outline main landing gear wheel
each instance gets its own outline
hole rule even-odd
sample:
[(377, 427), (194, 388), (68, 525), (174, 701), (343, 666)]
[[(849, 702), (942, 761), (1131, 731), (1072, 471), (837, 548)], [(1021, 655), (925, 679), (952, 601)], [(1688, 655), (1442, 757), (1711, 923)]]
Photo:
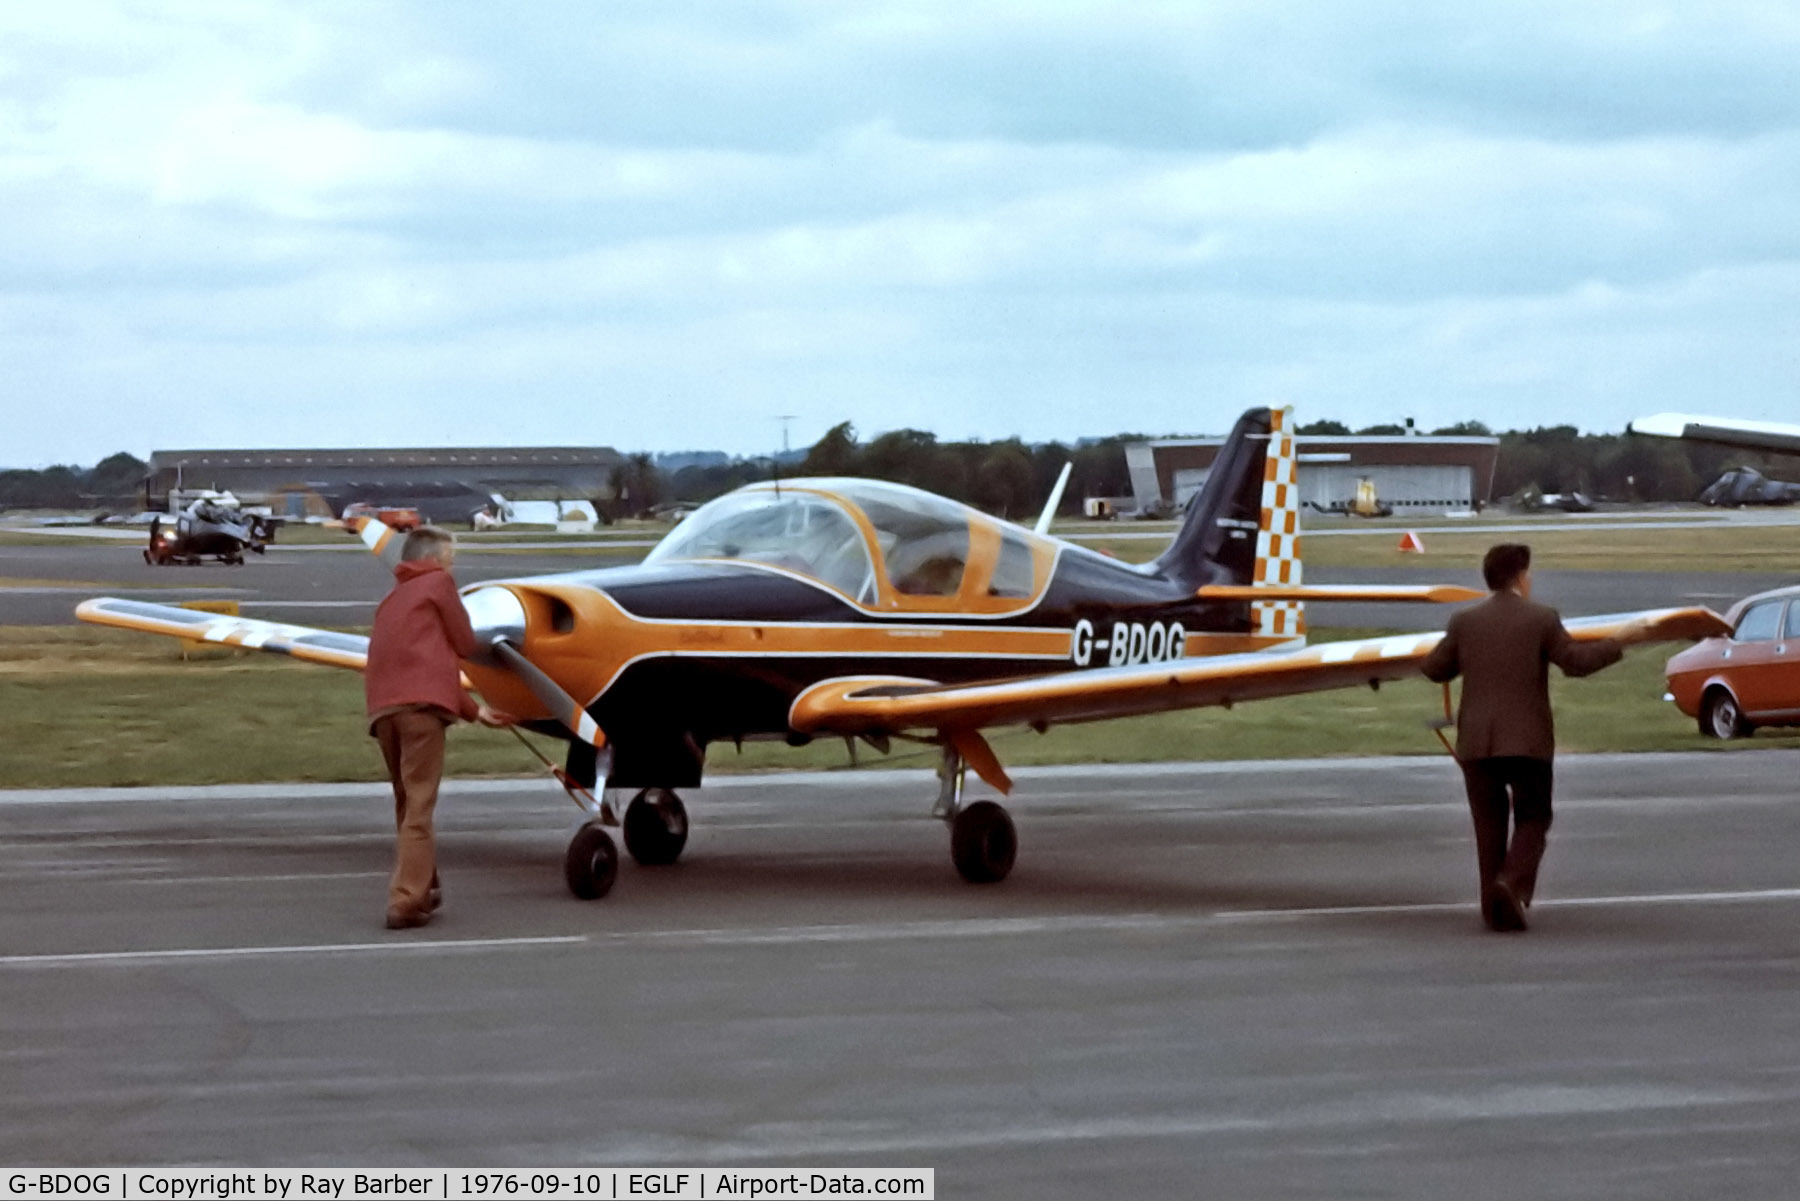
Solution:
[(1698, 724), (1702, 734), (1725, 740), (1749, 736), (1753, 728), (1743, 717), (1742, 712), (1735, 698), (1722, 688), (1716, 688), (1708, 693), (1702, 707)]
[(611, 837), (597, 820), (580, 826), (571, 841), (565, 857), (565, 878), (570, 891), (579, 899), (592, 900), (605, 896), (615, 882), (618, 868), (618, 853)]
[(687, 841), (689, 826), (684, 804), (672, 790), (653, 787), (639, 792), (628, 805), (622, 823), (622, 833), (627, 850), (638, 864), (646, 866), (661, 866), (675, 863)]
[(995, 802), (982, 800), (966, 805), (957, 812), (951, 823), (952, 857), (958, 872), (969, 883), (993, 883), (1004, 879), (1013, 865), (1017, 850), (1016, 830), (1005, 809)]

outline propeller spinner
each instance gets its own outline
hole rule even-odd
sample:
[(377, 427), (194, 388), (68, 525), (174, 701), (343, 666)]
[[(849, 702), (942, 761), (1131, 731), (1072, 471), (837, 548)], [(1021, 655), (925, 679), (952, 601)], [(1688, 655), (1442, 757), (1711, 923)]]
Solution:
[(463, 600), (478, 640), (491, 655), (494, 662), (512, 671), (527, 687), (542, 705), (574, 735), (577, 741), (600, 749), (606, 746), (605, 735), (580, 703), (520, 650), (526, 638), (527, 612), (519, 597), (505, 587), (491, 586), (476, 589), (464, 595)]

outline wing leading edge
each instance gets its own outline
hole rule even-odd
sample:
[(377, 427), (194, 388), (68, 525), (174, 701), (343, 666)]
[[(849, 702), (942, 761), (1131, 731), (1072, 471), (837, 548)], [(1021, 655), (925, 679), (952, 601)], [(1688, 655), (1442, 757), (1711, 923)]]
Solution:
[[(1127, 667), (1065, 672), (1048, 676), (991, 683), (948, 686), (902, 677), (865, 677), (824, 681), (799, 694), (790, 710), (790, 724), (803, 733), (867, 734), (930, 730), (976, 730), (1001, 725), (1071, 723), (1254, 700), (1417, 677), (1419, 664), (1442, 637), (1441, 632), (1318, 644), (1293, 651), (1233, 654)], [(1724, 620), (1707, 608), (1681, 608), (1576, 619), (1564, 623), (1573, 638), (1584, 642), (1609, 637), (1634, 618), (1648, 618), (1656, 641), (1687, 641), (1729, 632)]]
[(1742, 448), (1792, 453), (1800, 453), (1800, 425), (1784, 423), (1677, 413), (1656, 414), (1631, 421), (1627, 428), (1629, 433), (1704, 442)]

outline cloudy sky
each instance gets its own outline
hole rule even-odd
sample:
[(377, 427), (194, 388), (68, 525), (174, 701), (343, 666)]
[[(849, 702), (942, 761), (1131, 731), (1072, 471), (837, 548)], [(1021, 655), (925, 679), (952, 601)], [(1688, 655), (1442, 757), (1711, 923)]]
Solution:
[(1564, 423), (1602, 432), (1661, 408), (1800, 420), (1800, 6), (1770, 3), (1055, 3), (1050, 0), (854, 3), (831, 0), (329, 3), (64, 0), (0, 8), (0, 464), (26, 467), (187, 446), (587, 444), (750, 453), (780, 445), (785, 414), (796, 446), (849, 418), (863, 435), (909, 425), (949, 438), (1221, 431), (1247, 405), (1293, 404), (1303, 420)]

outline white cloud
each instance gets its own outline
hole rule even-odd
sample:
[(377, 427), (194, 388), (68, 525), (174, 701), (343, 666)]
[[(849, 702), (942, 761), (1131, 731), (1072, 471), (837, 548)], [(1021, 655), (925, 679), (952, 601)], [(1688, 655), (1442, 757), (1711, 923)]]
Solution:
[(706, 442), (746, 452), (774, 439), (773, 413), (804, 413), (816, 433), (846, 417), (866, 432), (908, 423), (954, 436), (1220, 429), (1239, 408), (1274, 400), (1359, 423), (1410, 413), (1432, 424), (1474, 417), (1502, 426), (1567, 418), (1614, 430), (1640, 408), (1685, 408), (1714, 397), (1753, 417), (1791, 406), (1799, 375), (1791, 352), (1800, 230), (1800, 21), (1786, 5), (1537, 4), (1476, 10), (1402, 3), (1292, 11), (1263, 4), (810, 3), (305, 5), (233, 3), (18, 5), (0, 12), (0, 344), (9, 366), (7, 460), (37, 463), (184, 442), (318, 442), (318, 409), (381, 414), (341, 426), (343, 440), (576, 440), (662, 448)]

